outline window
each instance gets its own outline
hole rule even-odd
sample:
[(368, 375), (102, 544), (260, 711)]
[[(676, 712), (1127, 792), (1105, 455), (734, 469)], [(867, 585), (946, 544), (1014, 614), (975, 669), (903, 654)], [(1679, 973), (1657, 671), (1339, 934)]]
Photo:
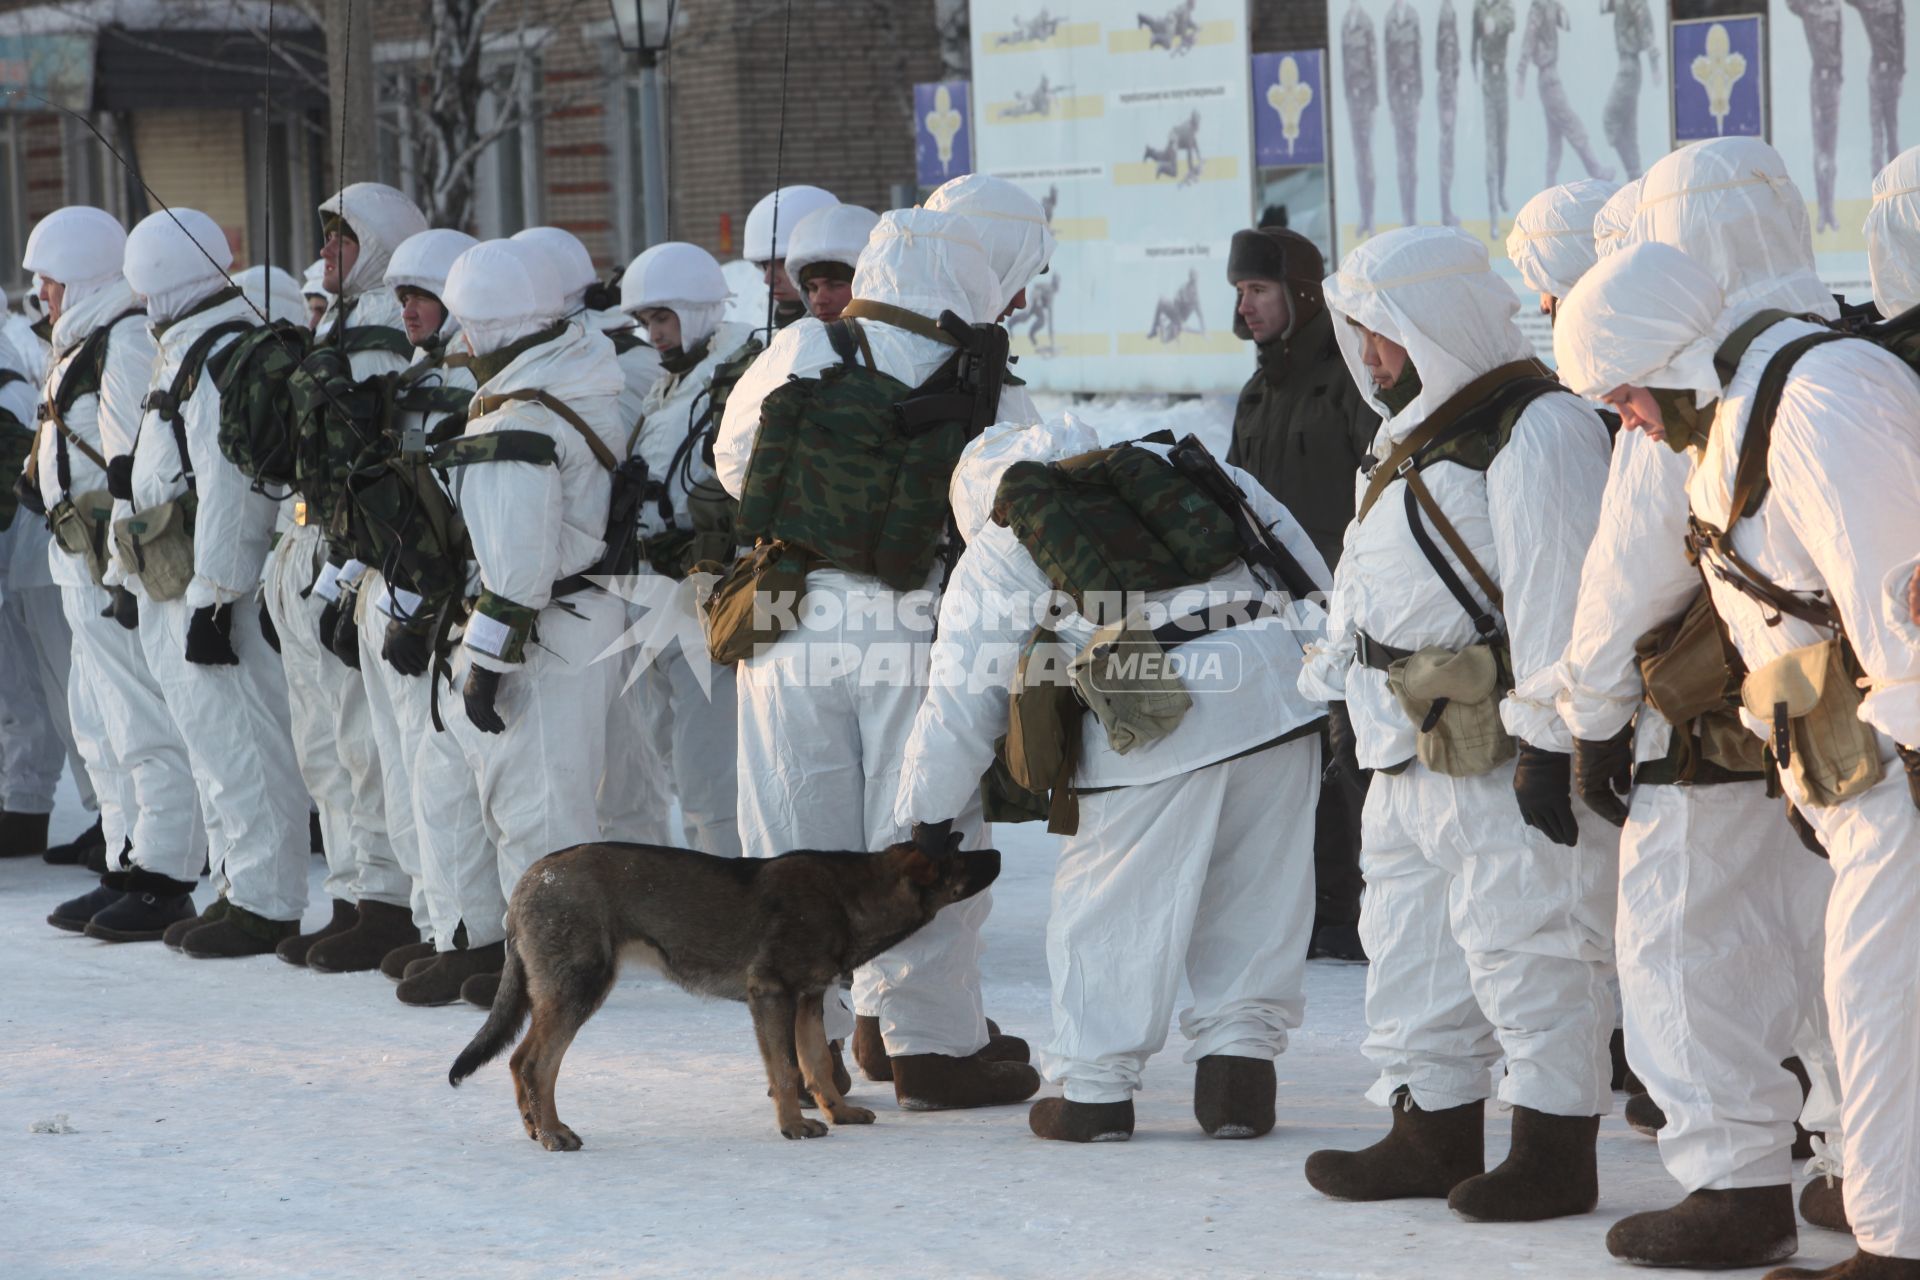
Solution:
[(246, 123), (248, 261), (255, 264), (272, 264), (299, 278), (316, 253), (317, 220), (314, 211), (319, 199), (309, 190), (307, 152), (310, 141), (307, 117), (278, 115), (270, 122), (258, 111), (249, 113)]
[[(538, 115), (539, 60), (529, 56), (512, 87), (519, 120), (501, 134), (480, 158), (475, 171), (474, 216), (480, 238), (500, 238), (538, 223), (543, 214), (541, 166), (541, 133)], [(502, 114), (499, 92), (490, 88), (482, 94), (477, 124), (483, 135), (495, 128)], [(489, 81), (505, 73), (507, 57), (487, 57), (484, 72)]]
[(616, 47), (608, 51), (605, 64), (606, 94), (604, 116), (606, 123), (616, 250), (623, 264), (648, 247), (645, 224), (644, 185), (645, 161), (640, 78), (631, 56)]
[(0, 117), (0, 260), (8, 293), (14, 297), (23, 295), (29, 280), (20, 264), (24, 249), (25, 230), (20, 195), (25, 187), (22, 135), (22, 123), (17, 116)]
[(101, 114), (92, 121), (106, 142), (82, 121), (71, 117), (62, 117), (65, 190), (65, 203), (72, 205), (91, 205), (107, 210), (124, 222), (128, 221), (127, 179), (120, 164), (108, 150), (108, 141), (118, 146), (118, 124), (112, 115)]

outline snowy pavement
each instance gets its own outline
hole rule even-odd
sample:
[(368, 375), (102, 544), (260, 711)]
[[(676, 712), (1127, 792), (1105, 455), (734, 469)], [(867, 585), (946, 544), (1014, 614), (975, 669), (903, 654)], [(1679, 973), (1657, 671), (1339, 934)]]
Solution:
[[(1149, 1068), (1133, 1142), (1090, 1147), (1043, 1143), (1027, 1133), (1024, 1106), (969, 1113), (900, 1113), (887, 1088), (857, 1080), (853, 1097), (879, 1112), (876, 1124), (801, 1143), (778, 1136), (745, 1009), (697, 1000), (650, 976), (627, 978), (578, 1038), (561, 1074), (562, 1115), (586, 1141), (580, 1154), (548, 1153), (522, 1135), (503, 1058), (454, 1091), (445, 1071), (483, 1016), (467, 1006), (421, 1011), (400, 1006), (384, 976), (321, 976), (268, 958), (196, 962), (152, 944), (109, 946), (43, 924), (50, 906), (89, 887), (89, 876), (32, 860), (0, 866), (0, 1278), (268, 1278), (751, 1276), (992, 1276), (1539, 1277), (1561, 1280), (1629, 1274), (1604, 1254), (1604, 1232), (1616, 1217), (1677, 1199), (1651, 1144), (1611, 1116), (1601, 1130), (1601, 1209), (1588, 1217), (1523, 1228), (1462, 1224), (1437, 1201), (1348, 1206), (1318, 1197), (1300, 1174), (1310, 1150), (1371, 1142), (1387, 1119), (1362, 1101), (1362, 968), (1311, 964), (1307, 1022), (1280, 1063), (1280, 1127), (1259, 1142), (1208, 1141), (1194, 1124), (1178, 1034)], [(1006, 861), (988, 931), (986, 1007), (1008, 1030), (1041, 1041), (1049, 1020), (1042, 934), (1054, 845), (1031, 828), (1001, 830)], [(1829, 1264), (1851, 1253), (1851, 1239), (1803, 1226), (1803, 1259)], [(1504, 1116), (1495, 1118), (1487, 1146), (1496, 1161), (1506, 1148)], [(54, 827), (59, 838), (82, 825), (70, 800)], [(316, 858), (309, 927), (325, 916)]]

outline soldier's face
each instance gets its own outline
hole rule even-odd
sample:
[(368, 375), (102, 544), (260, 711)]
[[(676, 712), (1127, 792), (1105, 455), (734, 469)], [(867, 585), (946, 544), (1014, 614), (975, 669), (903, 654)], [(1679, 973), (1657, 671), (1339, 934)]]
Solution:
[(1276, 281), (1264, 280), (1247, 280), (1237, 283), (1237, 313), (1245, 323), (1255, 342), (1264, 344), (1285, 332), (1289, 318), (1289, 309), (1285, 292)]
[(653, 308), (639, 312), (637, 318), (647, 331), (649, 344), (657, 351), (668, 352), (680, 349), (682, 345), (681, 325), (677, 313), (667, 308)]
[(351, 272), (359, 251), (358, 240), (344, 233), (336, 226), (327, 236), (322, 248), (323, 270), (323, 288), (336, 296), (340, 296), (343, 281)]
[(1602, 396), (1601, 401), (1620, 414), (1622, 426), (1629, 430), (1643, 430), (1651, 440), (1662, 441), (1666, 435), (1663, 419), (1657, 402), (1647, 389), (1623, 384)]
[(325, 297), (317, 295), (308, 295), (307, 300), (309, 311), (309, 329), (318, 330), (327, 308), (328, 303)]
[(824, 323), (830, 323), (838, 319), (852, 296), (852, 285), (850, 281), (843, 281), (822, 277), (815, 277), (806, 283), (806, 299), (811, 315)]
[(409, 340), (417, 346), (437, 333), (445, 320), (445, 309), (438, 299), (420, 290), (404, 289), (399, 294), (403, 326)]
[(786, 303), (800, 301), (800, 296), (786, 272), (784, 259), (775, 259), (762, 264), (763, 277), (776, 301)]
[(42, 276), (38, 295), (45, 306), (50, 324), (57, 324), (62, 312), (65, 285), (62, 283)]
[(1409, 361), (1406, 349), (1394, 341), (1363, 326), (1354, 325), (1362, 336), (1362, 360), (1377, 389), (1384, 390), (1393, 387), (1404, 373)]

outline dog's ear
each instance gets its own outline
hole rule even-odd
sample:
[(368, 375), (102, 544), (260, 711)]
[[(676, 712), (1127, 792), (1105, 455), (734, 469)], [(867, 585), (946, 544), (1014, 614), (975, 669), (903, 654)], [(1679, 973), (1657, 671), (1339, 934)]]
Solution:
[(938, 879), (939, 871), (934, 863), (916, 848), (910, 848), (902, 860), (902, 870), (905, 877), (914, 883), (923, 887), (933, 884)]

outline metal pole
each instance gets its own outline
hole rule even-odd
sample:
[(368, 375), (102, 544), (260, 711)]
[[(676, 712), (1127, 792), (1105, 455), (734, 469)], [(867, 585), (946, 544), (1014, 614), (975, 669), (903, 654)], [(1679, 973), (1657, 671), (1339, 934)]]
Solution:
[(664, 113), (656, 53), (648, 51), (641, 53), (639, 87), (642, 142), (642, 190), (644, 230), (647, 247), (663, 242), (669, 237), (667, 190), (668, 185)]

